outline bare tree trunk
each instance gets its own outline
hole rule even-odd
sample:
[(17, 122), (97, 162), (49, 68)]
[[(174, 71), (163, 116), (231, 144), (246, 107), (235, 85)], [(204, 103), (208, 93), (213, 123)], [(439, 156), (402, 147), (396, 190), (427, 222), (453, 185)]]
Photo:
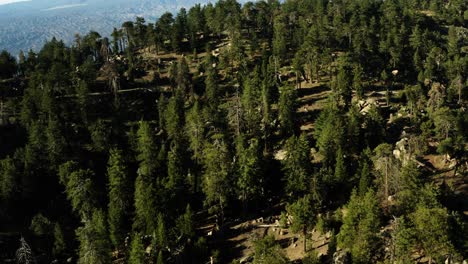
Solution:
[(388, 207), (388, 198), (389, 194), (388, 181), (388, 161), (386, 161), (385, 166), (385, 198), (386, 204)]
[(306, 253), (306, 242), (307, 228), (305, 227), (303, 227), (304, 242), (303, 246), (304, 250), (304, 253)]

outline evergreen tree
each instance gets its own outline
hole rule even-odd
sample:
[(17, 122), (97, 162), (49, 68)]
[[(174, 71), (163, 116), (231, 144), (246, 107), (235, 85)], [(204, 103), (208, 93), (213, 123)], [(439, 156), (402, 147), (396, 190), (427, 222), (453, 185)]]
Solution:
[(157, 217), (157, 222), (156, 233), (154, 234), (155, 244), (153, 244), (157, 247), (155, 248), (164, 249), (168, 246), (168, 238), (166, 232), (166, 227), (163, 215), (160, 212)]
[(65, 151), (65, 147), (66, 141), (60, 129), (60, 123), (53, 118), (49, 118), (48, 123), (46, 130), (47, 144), (48, 148), (47, 149), (50, 163), (54, 166), (61, 164), (64, 159)]
[(272, 234), (262, 239), (260, 239), (254, 242), (254, 249), (255, 249), (253, 261), (254, 264), (270, 263), (273, 264), (284, 264), (288, 263), (288, 259), (283, 252), (280, 246), (275, 243), (275, 238)]
[(130, 253), (128, 263), (131, 264), (144, 264), (145, 262), (145, 251), (143, 243), (141, 238), (141, 234), (139, 233), (135, 233), (132, 238), (132, 239), (130, 247)]
[(64, 253), (64, 252), (66, 249), (66, 244), (63, 232), (61, 227), (59, 223), (56, 223), (54, 226), (54, 242), (52, 251), (54, 256), (57, 257)]
[(413, 216), (417, 243), (424, 251), (429, 260), (430, 264), (434, 259), (438, 262), (444, 260), (446, 256), (454, 252), (453, 246), (449, 239), (448, 226), (449, 228), (447, 210), (444, 208), (430, 208), (420, 207), (414, 212)]
[(311, 226), (315, 223), (316, 219), (316, 210), (314, 209), (314, 205), (312, 205), (312, 198), (310, 195), (306, 195), (295, 202), (291, 204), (286, 209), (293, 218), (291, 229), (294, 232), (301, 232), (304, 237), (304, 245), (303, 243), (304, 254), (306, 251), (307, 233)]
[(92, 178), (94, 178), (94, 172), (88, 169), (80, 169), (69, 171), (70, 166), (74, 166), (69, 163), (64, 163), (60, 168), (62, 176), (61, 175), (62, 182), (65, 186), (65, 190), (67, 198), (71, 203), (73, 210), (78, 213), (84, 218), (89, 218), (97, 206), (98, 205), (97, 196), (97, 191), (93, 183)]
[(17, 168), (15, 162), (11, 157), (8, 157), (0, 161), (0, 196), (4, 202), (11, 201), (17, 195), (20, 190), (18, 179), (18, 173)]
[(230, 179), (231, 167), (231, 162), (229, 153), (226, 144), (222, 138), (220, 139), (215, 139), (214, 143), (209, 142), (205, 144), (203, 166), (204, 164), (204, 172), (202, 185), (202, 189), (205, 195), (205, 204), (210, 210), (208, 211), (215, 213), (219, 224), (221, 224), (224, 220), (224, 211), (230, 196), (230, 188), (232, 180)]
[(177, 226), (181, 235), (182, 235), (189, 239), (194, 237), (195, 233), (193, 219), (193, 214), (191, 209), (190, 204), (187, 204), (185, 211), (185, 213), (180, 216), (177, 221)]
[(108, 206), (109, 228), (110, 237), (114, 247), (117, 248), (124, 242), (125, 235), (128, 230), (127, 226), (128, 226), (127, 220), (129, 216), (129, 212), (131, 211), (131, 190), (128, 185), (130, 185), (126, 163), (121, 150), (115, 149), (111, 149), (107, 169), (107, 173), (109, 181), (108, 187), (109, 189), (109, 202)]
[(238, 170), (239, 177), (237, 181), (237, 185), (239, 192), (239, 196), (244, 205), (246, 209), (248, 202), (259, 198), (259, 197), (263, 192), (263, 185), (262, 156), (258, 140), (254, 138), (249, 141), (248, 147), (245, 146), (244, 140), (241, 135), (237, 144), (237, 154), (239, 161), (238, 166)]
[(339, 183), (343, 183), (347, 181), (348, 180), (347, 169), (345, 163), (344, 154), (340, 146), (336, 154), (336, 163), (334, 173), (334, 177), (335, 181)]
[(338, 235), (338, 246), (342, 248), (346, 248), (350, 249), (353, 263), (372, 263), (372, 258), (376, 249), (378, 241), (379, 221), (379, 210), (377, 202), (374, 196), (374, 191), (370, 190), (362, 197), (357, 195), (357, 194), (354, 190), (347, 206), (347, 213), (343, 218), (343, 224)]
[(161, 251), (159, 251), (157, 259), (156, 264), (164, 264), (163, 252)]
[(17, 72), (17, 63), (14, 57), (9, 53), (5, 50), (0, 51), (0, 79), (5, 79), (12, 78)]
[(290, 135), (294, 133), (295, 129), (295, 124), (296, 120), (295, 116), (296, 110), (296, 103), (297, 97), (296, 92), (293, 87), (289, 86), (283, 86), (280, 90), (280, 96), (278, 104), (278, 117), (280, 122), (281, 130), (284, 135)]
[(90, 218), (83, 218), (84, 226), (78, 228), (76, 231), (77, 238), (80, 243), (79, 250), (79, 258), (77, 263), (79, 264), (98, 263), (96, 264), (105, 263), (111, 263), (111, 246), (110, 242), (108, 238), (109, 237), (107, 232), (105, 215), (102, 211), (98, 210), (94, 210)]
[(308, 190), (309, 186), (310, 174), (310, 169), (311, 165), (309, 155), (310, 151), (308, 142), (304, 133), (299, 137), (293, 136), (287, 140), (285, 148), (286, 156), (283, 162), (283, 169), (285, 174), (286, 180), (286, 185), (285, 189), (288, 194), (294, 197), (298, 197), (299, 196)]
[(156, 212), (157, 212), (155, 196), (156, 189), (156, 183), (157, 157), (156, 147), (150, 126), (147, 122), (141, 121), (137, 134), (138, 138), (137, 141), (137, 147), (139, 167), (135, 184), (135, 192), (134, 196), (135, 202), (135, 210), (134, 227), (142, 231), (150, 232), (156, 227)]

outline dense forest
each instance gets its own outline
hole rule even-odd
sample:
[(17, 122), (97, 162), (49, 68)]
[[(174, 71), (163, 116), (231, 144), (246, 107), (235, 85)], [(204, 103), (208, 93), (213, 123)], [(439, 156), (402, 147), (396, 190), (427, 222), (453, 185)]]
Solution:
[(93, 31), (77, 36), (70, 47), (54, 37), (38, 52), (21, 52), (17, 58), (4, 50), (0, 55), (0, 263), (256, 263), (461, 263), (468, 258), (468, 116), (467, 112), (468, 62), (468, 3), (464, 0), (274, 0), (239, 3), (234, 0), (220, 0), (215, 3), (180, 10), (177, 14), (166, 13), (151, 22), (140, 16), (117, 27), (108, 39)]

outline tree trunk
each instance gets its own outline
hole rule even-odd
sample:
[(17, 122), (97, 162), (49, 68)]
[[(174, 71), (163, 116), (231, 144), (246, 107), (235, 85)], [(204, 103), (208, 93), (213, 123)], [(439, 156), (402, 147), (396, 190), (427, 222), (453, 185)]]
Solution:
[(304, 253), (306, 253), (306, 242), (307, 228), (305, 227), (303, 228), (304, 242), (303, 246), (304, 248)]
[(388, 197), (389, 193), (388, 188), (388, 161), (386, 161), (385, 166), (385, 196), (384, 198), (386, 202), (386, 203), (388, 207)]

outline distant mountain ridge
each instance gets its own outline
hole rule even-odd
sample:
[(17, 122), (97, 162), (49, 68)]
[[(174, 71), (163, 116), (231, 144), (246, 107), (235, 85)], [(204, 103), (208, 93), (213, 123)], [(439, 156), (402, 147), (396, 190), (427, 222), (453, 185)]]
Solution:
[(16, 56), (20, 50), (26, 51), (30, 49), (39, 50), (45, 42), (53, 37), (64, 40), (67, 44), (71, 42), (75, 33), (85, 34), (91, 30), (97, 31), (104, 36), (109, 35), (114, 27), (118, 27), (125, 21), (134, 20), (136, 16), (142, 16), (148, 21), (153, 22), (163, 13), (167, 11), (176, 13), (182, 7), (189, 8), (197, 3), (205, 4), (211, 1), (205, 0), (135, 0), (131, 1), (127, 0), (34, 0), (3, 5), (0, 5), (0, 50), (5, 49)]

